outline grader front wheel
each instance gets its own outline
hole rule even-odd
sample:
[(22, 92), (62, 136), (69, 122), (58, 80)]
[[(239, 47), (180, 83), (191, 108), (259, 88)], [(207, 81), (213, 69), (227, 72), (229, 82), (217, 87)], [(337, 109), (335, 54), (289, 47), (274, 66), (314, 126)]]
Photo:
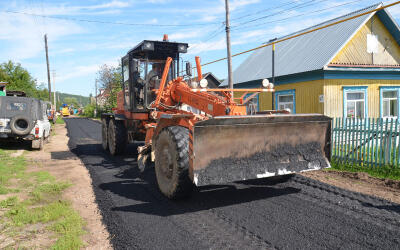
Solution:
[(189, 132), (186, 128), (178, 126), (173, 126), (164, 129), (157, 137), (155, 148), (155, 169), (158, 186), (161, 192), (170, 199), (178, 199), (186, 197), (190, 195), (193, 189), (194, 185), (189, 177), (189, 156), (188, 152), (189, 148)]

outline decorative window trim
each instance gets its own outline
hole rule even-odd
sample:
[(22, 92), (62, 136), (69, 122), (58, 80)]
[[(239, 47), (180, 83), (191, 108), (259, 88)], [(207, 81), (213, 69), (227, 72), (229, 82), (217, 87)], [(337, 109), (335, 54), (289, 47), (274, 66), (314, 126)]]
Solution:
[(279, 108), (278, 107), (278, 97), (281, 95), (293, 95), (293, 114), (297, 113), (296, 112), (296, 100), (295, 89), (289, 89), (291, 90), (287, 90), (275, 91), (274, 94), (274, 99), (275, 109)]
[(343, 117), (347, 117), (347, 93), (352, 92), (364, 92), (364, 113), (365, 111), (364, 119), (367, 118), (368, 118), (368, 86), (343, 86)]
[(379, 94), (380, 98), (379, 103), (379, 108), (380, 118), (384, 118), (383, 115), (383, 92), (386, 91), (397, 91), (397, 103), (398, 117), (396, 118), (399, 118), (400, 104), (400, 86), (380, 86), (379, 89)]

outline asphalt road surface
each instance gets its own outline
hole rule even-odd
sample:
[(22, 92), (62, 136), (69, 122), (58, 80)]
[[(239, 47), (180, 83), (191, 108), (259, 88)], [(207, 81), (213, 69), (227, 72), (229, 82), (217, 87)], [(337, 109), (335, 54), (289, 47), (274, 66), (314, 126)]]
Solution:
[(224, 185), (210, 186), (196, 190), (190, 199), (177, 202), (170, 201), (162, 196), (157, 188), (154, 170), (150, 168), (142, 174), (138, 171), (136, 163), (136, 145), (129, 145), (126, 155), (119, 157), (111, 157), (101, 149), (101, 124), (88, 119), (68, 118), (67, 122), (70, 149), (81, 159), (90, 172), (96, 197), (105, 224), (111, 235), (111, 241), (115, 249), (400, 249), (400, 205), (377, 198), (348, 191), (300, 176), (296, 176), (283, 184), (267, 178)]

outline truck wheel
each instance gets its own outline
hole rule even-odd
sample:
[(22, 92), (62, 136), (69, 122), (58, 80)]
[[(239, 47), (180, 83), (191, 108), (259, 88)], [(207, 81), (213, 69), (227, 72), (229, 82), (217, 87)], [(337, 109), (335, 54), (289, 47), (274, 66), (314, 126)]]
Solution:
[(170, 199), (178, 199), (186, 197), (190, 195), (193, 189), (194, 185), (189, 176), (189, 132), (186, 128), (178, 126), (173, 126), (162, 130), (162, 132), (158, 135), (155, 146), (155, 169), (158, 186), (161, 192)]
[(10, 122), (10, 128), (13, 133), (21, 136), (29, 134), (33, 128), (34, 124), (34, 123), (30, 117), (23, 115), (17, 115), (13, 117)]
[(117, 121), (112, 119), (109, 121), (108, 130), (108, 146), (111, 155), (116, 155), (121, 154), (124, 152), (127, 142), (127, 135), (125, 127), (122, 121)]
[(102, 148), (106, 151), (108, 151), (108, 140), (107, 121), (106, 119), (102, 119)]

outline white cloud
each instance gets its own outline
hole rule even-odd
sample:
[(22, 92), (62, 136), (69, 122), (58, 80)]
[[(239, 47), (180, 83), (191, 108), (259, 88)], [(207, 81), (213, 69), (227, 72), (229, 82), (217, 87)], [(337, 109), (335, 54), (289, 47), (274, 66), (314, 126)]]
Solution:
[(64, 15), (62, 16), (71, 15), (96, 15), (113, 14), (121, 12), (117, 9), (127, 8), (132, 4), (128, 1), (122, 1), (114, 0), (112, 1), (95, 5), (76, 5), (62, 4), (41, 6), (37, 5), (24, 6), (21, 12), (31, 13), (41, 15)]
[(41, 26), (40, 20), (27, 16), (7, 14), (2, 14), (0, 17), (0, 22), (2, 26), (0, 34), (0, 40), (4, 40), (8, 41), (9, 46), (5, 48), (0, 48), (0, 57), (5, 58), (13, 58), (13, 60), (18, 60), (37, 56), (44, 48), (43, 36), (45, 32), (48, 34), (49, 42), (54, 41), (68, 35), (83, 33), (85, 31), (79, 26), (71, 22), (62, 20), (53, 20), (55, 22), (47, 23), (45, 28)]
[(105, 64), (109, 65), (110, 66), (117, 67), (119, 64), (120, 60), (119, 56), (118, 58), (113, 58), (106, 60), (102, 61), (102, 63), (98, 63), (89, 65), (79, 66), (64, 69), (64, 70), (57, 73), (58, 77), (57, 78), (57, 82), (61, 83), (75, 78), (93, 75), (98, 72), (101, 66)]
[(189, 31), (183, 32), (173, 33), (169, 35), (169, 40), (174, 41), (182, 40), (190, 38), (194, 38), (197, 37), (202, 36), (202, 33), (197, 30), (195, 31)]
[(192, 48), (189, 50), (187, 55), (194, 55), (199, 54), (203, 52), (207, 52), (212, 51), (225, 49), (226, 47), (226, 42), (225, 38), (221, 38), (221, 39), (215, 41), (205, 42), (192, 43), (191, 46)]

